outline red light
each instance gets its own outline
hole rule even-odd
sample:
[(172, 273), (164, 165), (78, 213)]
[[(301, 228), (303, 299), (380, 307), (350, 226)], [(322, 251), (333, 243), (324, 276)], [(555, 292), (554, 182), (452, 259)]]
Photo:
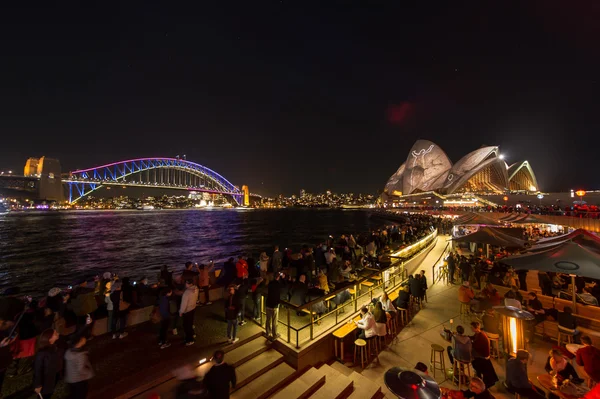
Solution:
[(417, 385), (413, 384), (412, 387), (413, 390), (417, 390), (418, 386), (417, 388)]

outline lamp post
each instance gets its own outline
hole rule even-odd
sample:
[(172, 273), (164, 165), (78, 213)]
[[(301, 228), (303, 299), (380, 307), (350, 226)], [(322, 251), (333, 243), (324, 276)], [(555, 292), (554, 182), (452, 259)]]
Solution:
[(540, 209), (542, 205), (542, 202), (541, 202), (544, 197), (544, 195), (540, 193), (537, 196), (537, 198), (539, 199), (540, 205)]
[(506, 358), (509, 358), (516, 355), (517, 351), (520, 349), (525, 349), (525, 329), (524, 322), (535, 319), (535, 317), (529, 312), (525, 311), (513, 306), (499, 306), (493, 308), (502, 316), (503, 322), (503, 351)]
[(578, 190), (574, 193), (580, 198), (580, 202), (584, 201), (583, 200), (583, 198), (586, 194), (586, 191), (584, 190)]

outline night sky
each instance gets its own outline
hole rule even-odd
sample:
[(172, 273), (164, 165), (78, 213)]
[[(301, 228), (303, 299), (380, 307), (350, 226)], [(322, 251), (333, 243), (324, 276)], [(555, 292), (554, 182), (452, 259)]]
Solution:
[(72, 8), (8, 8), (3, 4), (0, 17), (0, 170), (21, 170), (27, 157), (44, 155), (59, 158), (65, 171), (136, 157), (183, 155), (216, 171), (237, 185), (246, 184), (259, 194), (296, 193), (300, 191), (377, 192), (405, 159), (415, 139), (430, 139), (444, 148), (453, 162), (482, 145), (499, 145), (508, 163), (529, 159), (543, 190), (600, 189), (597, 161), (600, 132), (600, 2), (590, 1), (417, 2), (387, 1), (230, 1), (196, 2), (194, 8), (183, 8), (173, 2), (98, 2), (98, 7)]

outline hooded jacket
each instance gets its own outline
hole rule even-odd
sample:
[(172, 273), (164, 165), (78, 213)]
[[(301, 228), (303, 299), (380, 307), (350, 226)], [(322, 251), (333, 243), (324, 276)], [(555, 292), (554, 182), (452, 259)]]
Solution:
[(185, 290), (183, 294), (181, 303), (179, 312), (182, 314), (195, 310), (198, 299), (198, 289), (194, 284)]
[(453, 356), (457, 359), (461, 361), (467, 362), (471, 362), (472, 358), (472, 344), (471, 340), (469, 336), (463, 335), (453, 334)]

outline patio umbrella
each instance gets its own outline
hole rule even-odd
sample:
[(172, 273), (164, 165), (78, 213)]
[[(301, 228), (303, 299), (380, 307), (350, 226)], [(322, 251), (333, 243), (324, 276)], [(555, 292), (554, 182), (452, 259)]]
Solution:
[(527, 243), (526, 241), (505, 233), (502, 228), (488, 227), (484, 226), (479, 228), (476, 232), (463, 236), (453, 238), (453, 241), (460, 242), (469, 242), (478, 243), (511, 248), (524, 248)]
[(482, 214), (476, 213), (471, 212), (457, 219), (454, 223), (456, 225), (484, 225), (501, 226), (504, 224), (488, 216)]
[(575, 275), (592, 278), (600, 279), (600, 250), (590, 246), (584, 246), (572, 241), (566, 241), (550, 249), (544, 251), (516, 256), (508, 257), (502, 260), (502, 263), (509, 265), (518, 270), (535, 270), (549, 272), (567, 273), (571, 275), (573, 293), (572, 291), (574, 309), (576, 309)]
[(600, 253), (600, 237), (599, 237), (584, 229), (578, 229), (570, 233), (564, 235), (538, 240), (537, 243), (528, 251), (537, 252), (550, 249), (567, 242), (573, 242), (579, 244), (584, 247)]
[(542, 216), (529, 214), (521, 218), (509, 221), (511, 223), (526, 224), (530, 223), (543, 224), (553, 224), (549, 222)]

